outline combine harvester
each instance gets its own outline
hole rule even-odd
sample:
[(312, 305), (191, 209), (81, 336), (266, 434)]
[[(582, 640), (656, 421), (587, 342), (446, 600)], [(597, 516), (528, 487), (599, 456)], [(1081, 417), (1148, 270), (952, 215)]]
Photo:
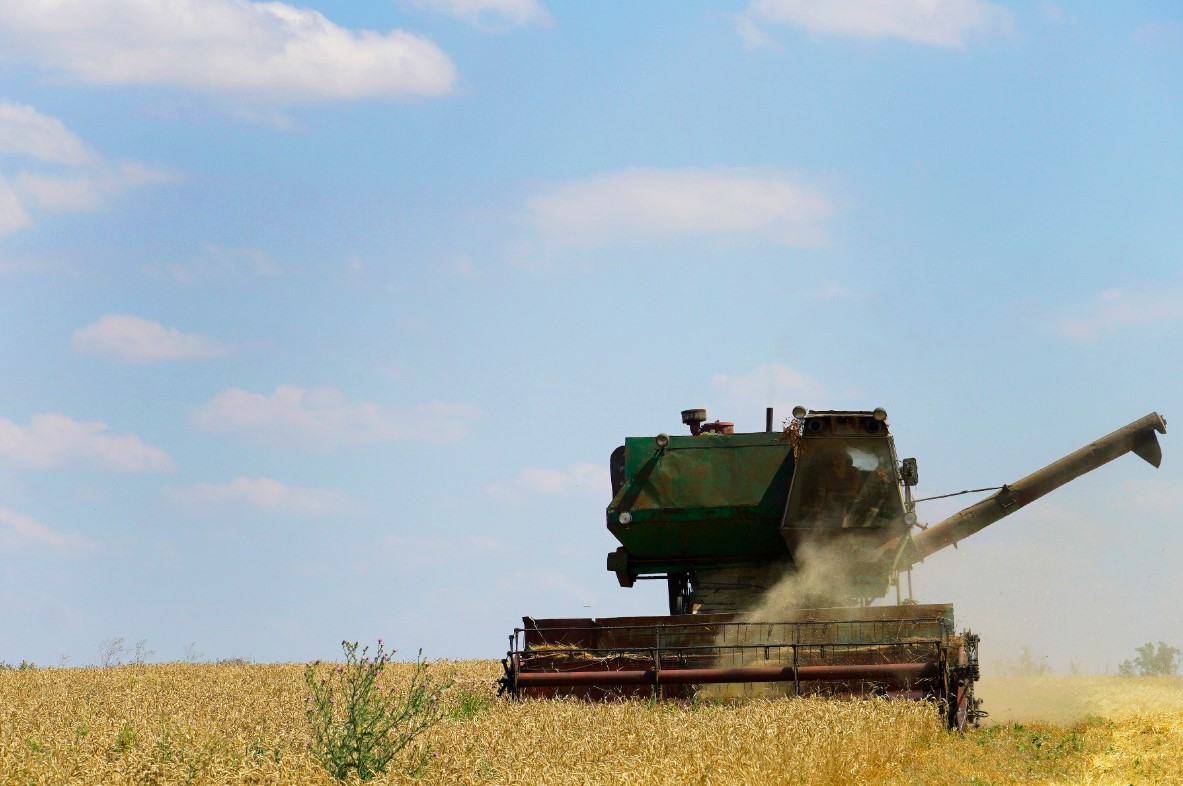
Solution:
[[(595, 619), (526, 619), (511, 636), (500, 692), (517, 697), (637, 697), (688, 698), (706, 690), (707, 695), (748, 695), (762, 682), (782, 695), (877, 695), (938, 701), (950, 729), (963, 729), (985, 716), (972, 692), (979, 676), (978, 637), (967, 631), (955, 634), (952, 604), (919, 604), (911, 599), (911, 567), (926, 557), (969, 536), (1066, 483), (1131, 451), (1157, 468), (1162, 455), (1155, 432), (1166, 433), (1166, 421), (1154, 412), (1015, 482), (931, 527), (918, 523), (912, 489), (919, 482), (916, 459), (898, 460), (885, 411), (809, 411), (797, 406), (787, 429), (774, 432), (772, 409), (767, 410), (766, 432), (735, 433), (730, 422), (707, 422), (704, 409), (685, 410), (681, 416), (691, 435), (630, 438), (609, 459), (614, 498), (606, 510), (608, 528), (621, 544), (606, 560), (623, 588), (641, 580), (666, 580), (670, 615)], [(870, 605), (895, 587), (896, 605)]]

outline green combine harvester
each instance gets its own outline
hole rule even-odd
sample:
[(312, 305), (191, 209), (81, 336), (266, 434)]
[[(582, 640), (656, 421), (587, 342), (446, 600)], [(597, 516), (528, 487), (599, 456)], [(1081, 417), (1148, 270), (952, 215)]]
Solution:
[[(1166, 433), (1166, 421), (1154, 412), (1015, 482), (992, 490), (997, 492), (931, 527), (918, 522), (912, 491), (919, 481), (916, 459), (898, 459), (885, 411), (810, 411), (798, 406), (785, 429), (773, 430), (773, 410), (767, 410), (765, 432), (735, 433), (731, 422), (707, 422), (704, 409), (682, 411), (690, 435), (628, 438), (610, 457), (613, 497), (606, 511), (608, 528), (622, 545), (607, 556), (607, 566), (624, 588), (640, 580), (664, 580), (668, 585), (669, 615), (599, 619), (526, 619), (511, 636), (500, 690), (512, 696), (602, 698), (637, 696), (688, 698), (695, 695), (874, 695), (938, 701), (951, 729), (962, 729), (985, 716), (972, 692), (979, 675), (977, 635), (955, 632), (952, 604), (917, 604), (911, 597), (911, 568), (926, 557), (969, 536), (1066, 483), (1131, 451), (1157, 468), (1162, 456), (1156, 433)], [(872, 605), (894, 589), (895, 605)]]

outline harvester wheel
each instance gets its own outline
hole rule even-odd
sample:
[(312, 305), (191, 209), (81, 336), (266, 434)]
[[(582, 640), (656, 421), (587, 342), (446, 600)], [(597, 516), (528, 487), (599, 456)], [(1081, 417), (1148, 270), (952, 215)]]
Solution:
[(689, 575), (685, 573), (671, 573), (667, 578), (668, 586), (670, 615), (681, 615), (690, 613), (690, 594)]

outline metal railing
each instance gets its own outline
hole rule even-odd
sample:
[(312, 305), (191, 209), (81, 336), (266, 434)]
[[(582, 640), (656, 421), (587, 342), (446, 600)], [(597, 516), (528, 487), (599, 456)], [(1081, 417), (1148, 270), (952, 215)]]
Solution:
[(506, 661), (507, 677), (517, 687), (664, 685), (711, 683), (793, 682), (794, 694), (801, 694), (801, 681), (866, 682), (912, 688), (919, 682), (933, 680), (943, 669), (951, 636), (950, 624), (942, 617), (884, 619), (880, 620), (773, 622), (729, 621), (681, 622), (622, 625), (567, 625), (515, 628)]

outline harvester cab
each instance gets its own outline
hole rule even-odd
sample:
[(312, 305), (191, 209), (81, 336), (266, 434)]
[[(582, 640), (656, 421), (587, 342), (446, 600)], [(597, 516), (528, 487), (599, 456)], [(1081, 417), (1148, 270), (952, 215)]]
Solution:
[[(797, 568), (821, 557), (843, 573), (830, 579), (827, 599), (865, 604), (887, 593), (892, 564), (881, 556), (876, 565), (876, 555), (883, 542), (908, 532), (915, 519), (909, 485), (904, 484), (884, 409), (869, 412), (800, 412), (786, 433), (795, 441), (793, 478), (779, 531)], [(913, 458), (908, 460), (914, 476), (917, 464)]]
[[(670, 616), (599, 619), (526, 619), (511, 636), (501, 690), (515, 696), (689, 696), (716, 683), (774, 684), (787, 694), (882, 695), (939, 701), (951, 728), (963, 728), (983, 715), (972, 693), (978, 674), (978, 637), (966, 631), (956, 635), (951, 604), (916, 604), (910, 597), (912, 565), (974, 533), (1071, 480), (1131, 451), (1157, 468), (1162, 457), (1155, 433), (1165, 433), (1166, 420), (1154, 412), (1019, 480), (929, 528), (918, 524), (912, 490), (920, 478), (915, 458), (898, 459), (886, 411), (810, 411), (798, 406), (784, 428), (775, 431), (769, 408), (764, 432), (737, 433), (728, 421), (707, 422), (705, 410), (693, 409), (681, 413), (690, 434), (628, 438), (609, 458), (613, 497), (606, 510), (607, 528), (622, 545), (607, 556), (607, 566), (624, 588), (642, 579), (667, 582)], [(871, 605), (895, 586), (896, 605)], [(909, 596), (903, 599), (901, 584), (906, 575)]]

